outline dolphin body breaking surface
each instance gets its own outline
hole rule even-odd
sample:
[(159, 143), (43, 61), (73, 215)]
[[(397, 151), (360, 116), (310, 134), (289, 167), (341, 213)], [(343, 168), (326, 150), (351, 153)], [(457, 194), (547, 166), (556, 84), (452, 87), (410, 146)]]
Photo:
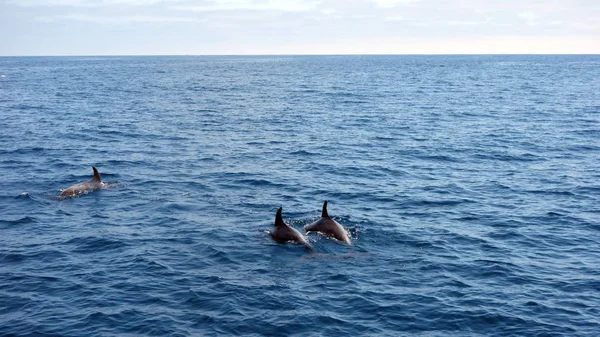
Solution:
[(102, 181), (99, 173), (96, 167), (92, 167), (94, 174), (93, 178), (89, 181), (73, 185), (62, 191), (60, 194), (61, 197), (73, 197), (90, 192), (91, 191), (98, 190), (106, 186)]
[(297, 230), (291, 227), (284, 222), (282, 218), (282, 208), (280, 207), (277, 212), (275, 222), (274, 224), (275, 228), (271, 230), (270, 234), (272, 238), (276, 241), (281, 243), (288, 242), (292, 242), (297, 244), (301, 244), (305, 246), (309, 249), (312, 249), (312, 247), (308, 242), (304, 236)]
[(351, 241), (347, 231), (338, 223), (329, 216), (327, 210), (327, 206), (328, 200), (324, 201), (321, 218), (315, 222), (305, 227), (307, 232), (312, 232), (312, 231), (321, 233), (327, 236), (332, 237), (349, 245), (351, 244)]

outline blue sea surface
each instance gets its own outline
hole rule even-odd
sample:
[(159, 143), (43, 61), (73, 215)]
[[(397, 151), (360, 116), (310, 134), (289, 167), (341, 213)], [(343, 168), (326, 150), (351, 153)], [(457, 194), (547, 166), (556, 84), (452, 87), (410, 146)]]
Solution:
[[(0, 130), (0, 336), (217, 336), (222, 335), (289, 336), (600, 336), (600, 56), (594, 55), (412, 56), (0, 57)], [(329, 200), (329, 214), (351, 232), (352, 246), (315, 234), (307, 234), (314, 251), (298, 245), (276, 243), (269, 235), (279, 206), (286, 222), (298, 230), (320, 217), (323, 200)], [(58, 198), (61, 190), (90, 178), (95, 165), (109, 187), (74, 198)]]

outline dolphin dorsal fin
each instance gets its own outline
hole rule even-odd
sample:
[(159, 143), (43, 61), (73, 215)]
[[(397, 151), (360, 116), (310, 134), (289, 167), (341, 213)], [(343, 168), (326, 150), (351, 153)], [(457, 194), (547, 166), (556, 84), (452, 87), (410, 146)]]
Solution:
[(99, 173), (97, 169), (95, 168), (97, 167), (91, 167), (93, 168), (94, 176), (92, 180), (94, 181), (101, 182), (101, 178)]
[(282, 216), (282, 207), (280, 207), (277, 212), (275, 222), (275, 227), (285, 226), (286, 225), (283, 221)]
[(329, 217), (327, 210), (327, 205), (328, 201), (326, 200), (325, 200), (323, 205), (322, 212), (322, 217)]

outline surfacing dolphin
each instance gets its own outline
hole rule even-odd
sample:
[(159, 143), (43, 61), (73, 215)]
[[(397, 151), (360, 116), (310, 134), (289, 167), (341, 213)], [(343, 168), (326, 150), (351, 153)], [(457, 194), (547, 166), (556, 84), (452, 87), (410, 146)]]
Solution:
[(327, 236), (332, 237), (349, 245), (351, 244), (351, 242), (347, 231), (338, 223), (329, 216), (327, 210), (327, 205), (328, 201), (326, 200), (323, 205), (321, 218), (315, 222), (305, 227), (306, 231), (309, 232), (313, 231), (321, 233)]
[(275, 228), (271, 230), (270, 234), (272, 238), (276, 241), (281, 243), (288, 242), (292, 242), (297, 244), (301, 244), (305, 246), (309, 249), (312, 249), (312, 247), (308, 242), (304, 236), (297, 230), (291, 227), (284, 222), (282, 218), (282, 208), (281, 207), (277, 210), (275, 222), (274, 224)]
[(73, 197), (78, 196), (82, 194), (87, 193), (90, 191), (98, 190), (106, 186), (102, 181), (99, 173), (96, 167), (92, 167), (94, 174), (93, 178), (89, 181), (73, 185), (62, 191), (60, 195), (62, 197)]

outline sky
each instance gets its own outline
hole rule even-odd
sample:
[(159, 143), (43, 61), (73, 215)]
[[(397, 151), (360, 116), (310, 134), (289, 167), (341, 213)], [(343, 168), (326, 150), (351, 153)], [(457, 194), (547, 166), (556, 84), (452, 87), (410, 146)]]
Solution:
[(0, 56), (89, 55), (269, 55), (292, 54), (587, 54), (600, 54), (600, 0), (0, 0)]

